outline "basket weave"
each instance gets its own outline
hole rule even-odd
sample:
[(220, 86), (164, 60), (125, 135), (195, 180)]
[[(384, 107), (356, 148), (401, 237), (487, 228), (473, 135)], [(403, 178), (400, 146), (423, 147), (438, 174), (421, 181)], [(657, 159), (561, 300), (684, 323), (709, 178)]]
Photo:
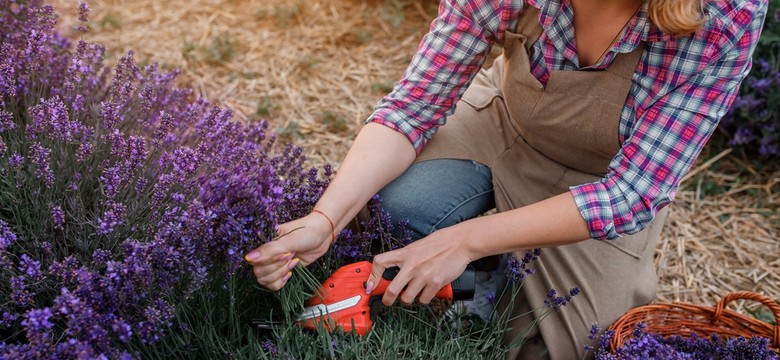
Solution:
[[(769, 347), (780, 355), (780, 307), (778, 303), (760, 294), (744, 291), (728, 293), (715, 307), (708, 307), (682, 303), (660, 304), (655, 304), (638, 307), (629, 311), (611, 325), (609, 329), (614, 331), (614, 335), (610, 343), (611, 351), (614, 351), (625, 342), (632, 338), (637, 323), (641, 322), (647, 325), (646, 332), (665, 336), (677, 335), (683, 337), (690, 337), (694, 333), (701, 337), (708, 337), (714, 333), (724, 337), (743, 336), (743, 337), (760, 336), (770, 339)], [(776, 326), (725, 308), (727, 304), (738, 299), (752, 300), (762, 303), (771, 310), (775, 318)]]

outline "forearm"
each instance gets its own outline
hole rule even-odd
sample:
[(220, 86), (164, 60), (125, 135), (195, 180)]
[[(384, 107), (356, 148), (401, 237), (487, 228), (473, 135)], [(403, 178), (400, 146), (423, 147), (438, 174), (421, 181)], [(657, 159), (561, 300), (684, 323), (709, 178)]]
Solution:
[(461, 223), (452, 227), (452, 235), (461, 241), (461, 245), (467, 249), (470, 258), (474, 260), (487, 256), (528, 249), (561, 245), (578, 242), (589, 238), (589, 232), (588, 227), (578, 210), (572, 194), (568, 192), (537, 203), (509, 211), (487, 216), (478, 217)]
[(407, 138), (403, 135), (387, 127), (373, 123), (369, 123), (361, 130), (347, 154), (335, 177), (315, 207), (329, 215), (334, 222), (336, 229), (342, 229), (360, 210), (372, 196), (406, 170), (415, 159), (415, 150)]

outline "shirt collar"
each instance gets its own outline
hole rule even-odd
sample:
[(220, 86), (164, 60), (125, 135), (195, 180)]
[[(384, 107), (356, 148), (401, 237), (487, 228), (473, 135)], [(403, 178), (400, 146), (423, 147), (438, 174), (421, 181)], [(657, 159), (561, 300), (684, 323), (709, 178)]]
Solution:
[[(573, 39), (565, 39), (574, 34), (572, 29), (563, 30), (567, 26), (571, 26), (573, 21), (570, 0), (527, 0), (528, 4), (540, 9), (539, 21), (548, 37), (558, 47), (560, 51), (565, 53), (567, 48), (572, 46)], [(654, 24), (649, 20), (648, 1), (644, 1), (636, 15), (628, 25), (627, 31), (611, 50), (620, 53), (627, 53), (633, 51), (642, 42), (658, 42), (671, 40), (671, 36), (665, 34)], [(568, 16), (568, 19), (561, 19)]]

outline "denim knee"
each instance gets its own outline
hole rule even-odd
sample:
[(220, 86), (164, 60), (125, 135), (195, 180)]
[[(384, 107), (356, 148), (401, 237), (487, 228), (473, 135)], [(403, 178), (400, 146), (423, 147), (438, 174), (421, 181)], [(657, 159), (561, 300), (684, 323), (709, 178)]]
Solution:
[[(379, 192), (383, 208), (391, 217), (396, 225), (402, 220), (408, 220), (407, 228), (415, 240), (426, 236), (434, 231), (477, 216), (495, 207), (493, 195), (492, 176), (488, 167), (473, 161), (450, 159), (438, 159), (415, 163), (394, 181), (389, 184)], [(401, 236), (400, 229), (396, 226), (396, 236)]]

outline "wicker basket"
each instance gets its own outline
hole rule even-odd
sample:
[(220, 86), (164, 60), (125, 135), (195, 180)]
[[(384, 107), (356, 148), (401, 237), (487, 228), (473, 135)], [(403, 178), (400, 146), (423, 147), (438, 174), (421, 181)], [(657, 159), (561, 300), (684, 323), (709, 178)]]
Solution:
[[(681, 303), (663, 304), (655, 304), (638, 307), (631, 310), (618, 319), (610, 328), (615, 334), (611, 341), (610, 346), (613, 351), (632, 337), (636, 324), (640, 322), (645, 323), (647, 332), (665, 336), (678, 335), (684, 337), (688, 337), (695, 333), (701, 337), (708, 337), (714, 333), (725, 337), (740, 336), (748, 337), (755, 336), (762, 336), (770, 339), (770, 348), (780, 355), (780, 306), (777, 302), (757, 293), (742, 291), (730, 293), (725, 297), (714, 307), (707, 307)], [(768, 307), (774, 315), (776, 326), (725, 308), (728, 303), (739, 299), (744, 299), (760, 302)]]

